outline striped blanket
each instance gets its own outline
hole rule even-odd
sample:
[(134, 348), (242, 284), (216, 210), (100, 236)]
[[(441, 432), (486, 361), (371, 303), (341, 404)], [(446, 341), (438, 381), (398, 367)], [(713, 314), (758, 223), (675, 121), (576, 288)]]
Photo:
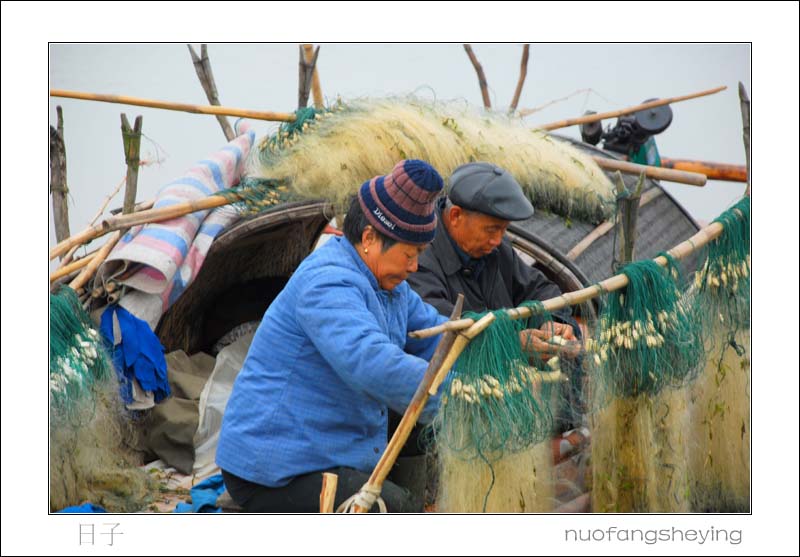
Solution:
[[(174, 219), (132, 228), (119, 242), (100, 269), (96, 280), (104, 283), (111, 278), (130, 289), (149, 295), (143, 298), (152, 300), (154, 295), (160, 299), (159, 313), (163, 313), (175, 302), (197, 275), (215, 237), (238, 218), (237, 212), (229, 205), (210, 210), (199, 211)], [(255, 133), (245, 128), (242, 133), (209, 158), (199, 161), (181, 177), (163, 187), (157, 195), (154, 207), (158, 208), (202, 198), (238, 183), (248, 154), (255, 140)], [(130, 308), (134, 314), (140, 314), (134, 308)], [(149, 321), (153, 319), (139, 315)]]

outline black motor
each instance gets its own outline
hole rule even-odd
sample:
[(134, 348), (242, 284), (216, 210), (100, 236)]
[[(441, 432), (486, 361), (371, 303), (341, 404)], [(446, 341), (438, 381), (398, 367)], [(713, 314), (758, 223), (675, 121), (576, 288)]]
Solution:
[[(666, 130), (672, 122), (673, 113), (669, 105), (662, 105), (619, 117), (615, 126), (610, 126), (603, 132), (601, 121), (581, 124), (581, 135), (584, 142), (596, 145), (602, 140), (604, 149), (630, 155), (638, 151), (649, 138)], [(658, 99), (647, 99), (645, 103), (653, 101)], [(588, 110), (586, 115), (596, 113)]]

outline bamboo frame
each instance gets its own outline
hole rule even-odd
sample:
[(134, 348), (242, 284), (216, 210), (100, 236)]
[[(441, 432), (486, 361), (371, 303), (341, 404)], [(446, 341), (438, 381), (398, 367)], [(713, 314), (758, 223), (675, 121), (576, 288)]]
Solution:
[[(624, 288), (628, 283), (628, 278), (623, 274), (618, 274), (586, 288), (576, 291), (565, 293), (560, 296), (543, 301), (543, 309), (548, 312), (552, 312), (567, 306), (576, 305), (587, 301), (602, 294)], [(463, 319), (450, 321), (438, 326), (409, 333), (409, 337), (420, 339), (438, 335), (447, 331), (460, 331), (466, 329), (463, 335), (472, 338), (489, 326), (495, 318), (493, 313), (489, 313), (477, 322), (471, 319)], [(714, 222), (699, 231), (690, 238), (670, 249), (667, 253), (676, 259), (681, 259), (704, 246), (719, 236), (724, 229), (722, 224)], [(511, 319), (518, 319), (530, 317), (534, 312), (530, 307), (518, 307), (505, 310)], [(668, 261), (665, 256), (658, 256), (652, 260), (662, 266), (666, 266)]]
[(201, 114), (212, 115), (232, 116), (271, 121), (293, 122), (296, 118), (294, 114), (264, 111), (260, 111), (222, 106), (204, 105), (198, 105), (148, 99), (119, 95), (102, 94), (54, 89), (50, 89), (50, 96), (57, 97), (132, 105)]
[(84, 286), (89, 279), (96, 271), (100, 264), (104, 262), (111, 250), (120, 238), (123, 232), (117, 230), (109, 239), (106, 243), (91, 259), (91, 260), (83, 270), (68, 286), (76, 291)]
[(541, 126), (537, 126), (538, 129), (548, 131), (585, 123), (595, 122), (603, 119), (617, 117), (652, 108), (691, 99), (709, 95), (725, 90), (728, 86), (721, 86), (716, 88), (681, 96), (664, 99), (660, 99), (623, 109), (602, 113), (598, 113), (580, 117), (554, 122)]
[(207, 197), (166, 207), (146, 210), (112, 217), (105, 219), (100, 223), (89, 227), (80, 233), (69, 238), (59, 243), (50, 250), (50, 256), (51, 260), (74, 246), (83, 244), (107, 233), (142, 224), (167, 220), (198, 211), (214, 208), (235, 202), (219, 195), (213, 195)]
[[(375, 488), (379, 491), (418, 419), (429, 397), (429, 386), (434, 379), (444, 371), (444, 376), (449, 371), (448, 362), (452, 365), (452, 361), (444, 358), (453, 351), (453, 345), (457, 335), (451, 332), (442, 336), (429, 364), (424, 376), (392, 437), (368, 481), (366, 485)], [(459, 294), (450, 317), (451, 321), (460, 316), (462, 311), (464, 298), (463, 294)], [(369, 512), (368, 508), (362, 508), (356, 504), (352, 508), (353, 512), (360, 513)]]
[(615, 170), (626, 173), (638, 175), (644, 173), (648, 178), (663, 180), (701, 187), (706, 184), (707, 178), (704, 174), (638, 164), (619, 160), (612, 158), (597, 156), (592, 156), (593, 160), (602, 168), (606, 170)]

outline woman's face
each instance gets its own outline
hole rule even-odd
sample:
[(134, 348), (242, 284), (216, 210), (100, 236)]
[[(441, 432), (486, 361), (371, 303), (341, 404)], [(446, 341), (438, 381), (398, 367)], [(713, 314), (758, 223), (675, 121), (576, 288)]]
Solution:
[(371, 271), (376, 278), (381, 288), (385, 290), (392, 290), (418, 268), (418, 256), (428, 246), (422, 246), (398, 242), (382, 252), (382, 242), (373, 231), (368, 228), (362, 237), (362, 243), (359, 248), (360, 254)]

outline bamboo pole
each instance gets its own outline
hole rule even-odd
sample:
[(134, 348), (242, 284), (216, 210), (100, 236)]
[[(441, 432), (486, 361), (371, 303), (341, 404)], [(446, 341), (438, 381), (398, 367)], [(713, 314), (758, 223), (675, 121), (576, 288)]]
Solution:
[[(206, 44), (201, 44), (201, 55), (198, 57), (191, 45), (187, 44), (198, 78), (210, 104), (216, 106), (220, 106), (219, 98), (208, 55)], [(226, 116), (218, 115), (216, 117), (227, 140), (230, 141), (235, 138), (235, 134)]]
[(74, 280), (68, 286), (76, 291), (84, 286), (89, 279), (96, 271), (108, 255), (121, 236), (121, 231), (116, 231), (109, 239), (103, 247), (93, 256), (88, 264)]
[[(314, 100), (314, 107), (320, 110), (324, 108), (324, 104), (323, 95), (321, 89), (319, 74), (318, 70), (316, 66), (316, 62), (314, 62), (313, 67), (314, 67), (312, 77), (311, 89)], [(307, 63), (311, 63), (314, 59), (314, 50), (312, 44), (303, 44), (305, 59)]]
[(624, 109), (602, 113), (598, 113), (580, 117), (554, 122), (541, 126), (537, 126), (538, 129), (549, 131), (580, 124), (593, 122), (608, 118), (616, 117), (656, 107), (713, 94), (727, 89), (726, 85), (716, 88), (686, 95), (652, 101)]
[[(595, 241), (614, 228), (614, 220), (607, 220), (595, 228), (574, 246), (570, 250), (566, 255), (567, 259), (573, 261), (591, 245)], [(663, 191), (657, 187), (653, 187), (642, 195), (640, 202), (640, 207), (644, 206), (652, 200), (662, 195)]]
[(52, 283), (60, 278), (70, 274), (75, 271), (83, 268), (91, 262), (96, 253), (95, 251), (87, 256), (58, 268), (50, 275), (49, 280)]
[(743, 127), (743, 138), (746, 156), (746, 177), (747, 185), (745, 195), (749, 196), (751, 187), (750, 166), (750, 101), (746, 90), (743, 84), (739, 82), (738, 87)]
[[(618, 274), (586, 288), (577, 291), (569, 292), (542, 302), (544, 311), (551, 313), (565, 307), (580, 304), (605, 293), (617, 290), (624, 287), (628, 284), (628, 277), (623, 274)], [(477, 323), (471, 319), (463, 319), (450, 321), (438, 326), (409, 333), (409, 337), (418, 339), (431, 337), (449, 331), (456, 331), (467, 330), (463, 335), (475, 335), (487, 327), (494, 319), (494, 313), (489, 313)], [(724, 228), (722, 224), (714, 222), (700, 230), (690, 238), (670, 249), (667, 253), (676, 259), (682, 259), (710, 242), (719, 236)], [(520, 307), (505, 310), (511, 319), (518, 319), (530, 317), (534, 312), (530, 307)], [(663, 256), (658, 256), (652, 260), (662, 266), (667, 266), (667, 259)], [(472, 327), (476, 327), (479, 323), (483, 324), (479, 330), (473, 331)]]
[(327, 472), (323, 474), (322, 485), (320, 496), (320, 513), (334, 513), (334, 508), (335, 498), (338, 482), (338, 476), (335, 474)]
[[(389, 472), (393, 466), (402, 448), (406, 442), (429, 397), (429, 389), (432, 381), (444, 371), (445, 376), (449, 368), (445, 369), (446, 361), (445, 357), (451, 352), (456, 338), (461, 336), (452, 332), (443, 335), (439, 342), (421, 382), (385, 450), (366, 484), (362, 489), (368, 488), (379, 492)], [(459, 294), (450, 317), (451, 322), (460, 316), (463, 306), (464, 298), (463, 294)], [(361, 513), (368, 512), (370, 508), (363, 508), (356, 503), (351, 507), (353, 512)], [(346, 502), (342, 507), (348, 508)]]
[(198, 211), (210, 209), (234, 202), (220, 195), (213, 195), (207, 197), (164, 207), (110, 217), (59, 243), (50, 250), (50, 256), (51, 260), (76, 245), (81, 245), (107, 233), (142, 224), (167, 220)]
[(638, 175), (644, 173), (648, 178), (670, 181), (700, 187), (704, 186), (707, 180), (705, 175), (696, 173), (638, 164), (605, 157), (593, 156), (593, 160), (602, 168), (608, 170), (616, 170), (625, 173)]
[(464, 44), (465, 50), (477, 74), (485, 108), (489, 109), (491, 108), (491, 104), (488, 92), (488, 86), (483, 69), (472, 49), (469, 44)]
[(739, 182), (747, 182), (747, 167), (743, 165), (736, 165), (712, 162), (681, 159), (674, 159), (661, 157), (661, 167), (671, 169), (680, 170), (704, 174), (708, 179)]
[(57, 127), (50, 126), (50, 191), (53, 201), (53, 216), (57, 241), (59, 242), (70, 236), (68, 209), (67, 197), (69, 192), (67, 184), (66, 169), (66, 156), (63, 129), (63, 115), (61, 106), (57, 106)]
[(513, 113), (517, 108), (522, 89), (526, 78), (529, 53), (529, 44), (524, 44), (520, 70), (520, 74), (513, 98), (509, 109), (509, 113)]
[(200, 114), (233, 116), (261, 120), (274, 121), (293, 122), (296, 118), (294, 114), (252, 110), (220, 106), (198, 105), (148, 99), (119, 95), (102, 94), (72, 91), (57, 89), (50, 89), (50, 96), (112, 103), (125, 104)]
[(313, 76), (319, 51), (319, 46), (316, 48), (310, 61), (306, 61), (303, 45), (299, 45), (299, 68), (298, 91), (298, 108), (303, 108), (307, 107), (309, 94), (312, 86)]

